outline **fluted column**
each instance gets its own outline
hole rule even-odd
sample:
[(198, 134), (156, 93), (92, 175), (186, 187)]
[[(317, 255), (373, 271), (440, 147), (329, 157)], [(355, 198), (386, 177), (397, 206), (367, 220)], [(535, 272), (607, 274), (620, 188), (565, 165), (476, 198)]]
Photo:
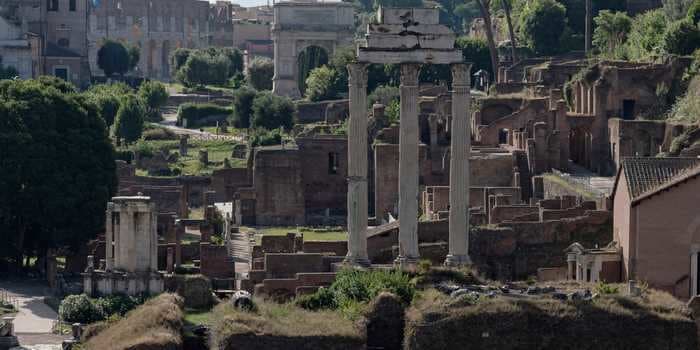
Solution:
[(451, 266), (456, 266), (472, 264), (468, 254), (469, 240), (469, 219), (468, 215), (469, 205), (469, 178), (470, 174), (469, 159), (471, 146), (470, 117), (470, 64), (459, 63), (452, 65), (452, 79), (453, 83), (452, 102), (452, 115), (450, 163), (450, 189), (449, 200), (450, 204), (449, 217), (449, 252), (444, 264)]
[(361, 266), (368, 266), (366, 234), (368, 215), (368, 190), (367, 175), (368, 171), (367, 142), (367, 104), (366, 100), (367, 78), (366, 64), (353, 63), (348, 65), (349, 79), (349, 104), (350, 114), (348, 122), (348, 184), (347, 207), (348, 243), (348, 252), (345, 259), (346, 264)]
[(105, 240), (105, 246), (106, 252), (105, 256), (106, 264), (105, 269), (109, 271), (113, 270), (114, 264), (114, 256), (113, 243), (114, 231), (113, 233), (114, 225), (114, 219), (113, 217), (114, 213), (113, 209), (113, 205), (110, 201), (107, 206), (106, 215)]
[(418, 199), (419, 181), (418, 146), (419, 138), (418, 115), (418, 98), (419, 92), (418, 79), (420, 64), (401, 64), (400, 106), (399, 168), (399, 255), (396, 262), (402, 269), (414, 269), (419, 258), (417, 229), (418, 223)]

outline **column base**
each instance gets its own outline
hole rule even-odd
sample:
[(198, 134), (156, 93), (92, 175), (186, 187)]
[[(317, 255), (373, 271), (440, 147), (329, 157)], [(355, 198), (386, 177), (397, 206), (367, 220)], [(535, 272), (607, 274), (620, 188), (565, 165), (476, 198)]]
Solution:
[(459, 267), (472, 265), (472, 261), (468, 255), (456, 255), (448, 254), (444, 262), (445, 266), (452, 267)]
[(412, 272), (416, 272), (418, 267), (419, 257), (403, 256), (398, 256), (394, 262), (394, 266), (404, 271)]
[(342, 264), (345, 266), (347, 266), (355, 268), (366, 268), (371, 266), (371, 262), (366, 258), (362, 258), (353, 256), (346, 256)]

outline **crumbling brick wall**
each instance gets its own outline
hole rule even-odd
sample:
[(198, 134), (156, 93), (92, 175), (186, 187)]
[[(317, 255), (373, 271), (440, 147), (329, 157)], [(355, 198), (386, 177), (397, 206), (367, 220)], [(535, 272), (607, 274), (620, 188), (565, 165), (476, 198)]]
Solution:
[(200, 248), (200, 270), (201, 274), (210, 278), (231, 278), (235, 277), (235, 265), (233, 260), (228, 254), (227, 248), (224, 246), (213, 245), (209, 243), (201, 243)]

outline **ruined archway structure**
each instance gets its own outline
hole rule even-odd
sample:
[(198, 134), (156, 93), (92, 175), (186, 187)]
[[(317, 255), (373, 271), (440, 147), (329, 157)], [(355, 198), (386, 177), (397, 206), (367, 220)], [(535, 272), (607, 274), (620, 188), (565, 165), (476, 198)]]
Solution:
[(272, 29), (272, 36), (274, 44), (274, 64), (273, 93), (294, 98), (301, 98), (301, 93), (298, 88), (298, 70), (297, 63), (298, 55), (309, 46), (317, 46), (323, 48), (330, 57), (337, 47), (353, 45), (354, 26), (353, 9), (351, 3), (339, 2), (328, 3), (314, 2), (279, 2), (274, 5), (274, 21)]
[(427, 64), (449, 64), (452, 71), (452, 101), (450, 173), (449, 252), (445, 263), (449, 265), (463, 265), (471, 263), (468, 253), (469, 236), (468, 208), (469, 199), (470, 108), (470, 64), (464, 63), (461, 51), (455, 48), (455, 34), (447, 27), (439, 24), (439, 10), (435, 8), (380, 8), (377, 14), (377, 24), (369, 24), (365, 42), (361, 42), (357, 54), (357, 63), (348, 64), (349, 80), (350, 117), (348, 123), (348, 252), (346, 263), (354, 265), (368, 265), (366, 241), (367, 215), (367, 99), (367, 64), (400, 64), (401, 74), (400, 99), (399, 179), (399, 255), (395, 263), (403, 269), (414, 269), (419, 258), (418, 243), (419, 139), (418, 110), (419, 89), (418, 78), (421, 66)]

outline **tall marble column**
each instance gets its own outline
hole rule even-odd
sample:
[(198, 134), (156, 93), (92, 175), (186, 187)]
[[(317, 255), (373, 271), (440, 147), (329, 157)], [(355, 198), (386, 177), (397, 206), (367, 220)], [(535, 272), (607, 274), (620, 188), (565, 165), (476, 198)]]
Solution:
[(113, 204), (108, 202), (106, 213), (105, 241), (106, 252), (105, 256), (106, 264), (105, 269), (110, 272), (114, 266), (114, 231), (113, 233), (114, 225), (114, 217)]
[(402, 269), (414, 269), (419, 258), (417, 229), (418, 225), (419, 155), (418, 97), (419, 93), (418, 77), (420, 70), (420, 64), (401, 64), (400, 106), (399, 166), (399, 255), (396, 262)]
[(367, 134), (367, 104), (366, 100), (367, 78), (366, 64), (353, 63), (348, 65), (349, 79), (349, 101), (350, 116), (348, 122), (348, 187), (347, 202), (348, 252), (344, 261), (348, 264), (359, 266), (368, 266), (366, 233), (368, 218), (368, 185), (367, 181), (368, 165), (367, 149), (368, 145)]
[(468, 254), (469, 240), (469, 181), (470, 173), (469, 158), (471, 146), (470, 118), (470, 70), (471, 64), (460, 63), (452, 65), (452, 83), (453, 87), (452, 98), (452, 114), (450, 164), (450, 187), (449, 200), (450, 204), (449, 217), (449, 251), (445, 261), (447, 266), (456, 266), (472, 264)]

